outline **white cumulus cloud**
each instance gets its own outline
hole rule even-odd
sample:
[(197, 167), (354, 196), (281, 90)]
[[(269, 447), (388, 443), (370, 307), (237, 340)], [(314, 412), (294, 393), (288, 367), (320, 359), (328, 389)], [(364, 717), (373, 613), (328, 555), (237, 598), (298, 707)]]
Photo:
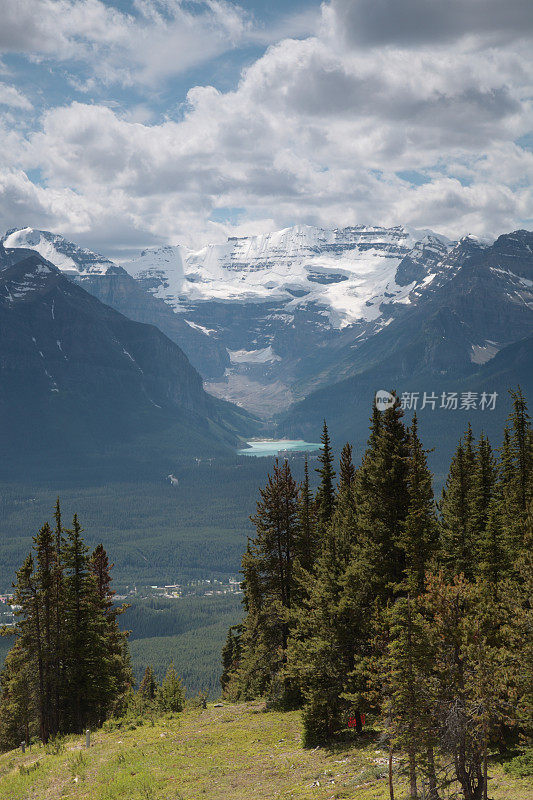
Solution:
[[(367, 19), (368, 37), (363, 46), (353, 33), (366, 6), (362, 0), (334, 0), (323, 8), (323, 24), (318, 35), (280, 40), (243, 71), (239, 85), (226, 93), (207, 85), (191, 87), (182, 119), (151, 122), (148, 108), (128, 114), (104, 104), (71, 102), (46, 109), (35, 131), (10, 142), (11, 168), (39, 171), (44, 183), (32, 194), (24, 182), (16, 184), (21, 194), (17, 224), (44, 225), (38, 218), (57, 219), (56, 227), (72, 236), (79, 232), (95, 247), (106, 240), (110, 252), (159, 241), (197, 244), (235, 232), (265, 230), (301, 222), (326, 225), (366, 223), (407, 224), (433, 228), (454, 237), (467, 231), (487, 236), (522, 225), (531, 217), (533, 162), (531, 151), (517, 144), (533, 127), (530, 48), (522, 31), (511, 39), (511, 24), (483, 23), (476, 32), (474, 21), (453, 2), (442, 2), (459, 19), (439, 34), (442, 13), (433, 0), (427, 2), (435, 14), (413, 41), (399, 31), (382, 42)], [(160, 51), (153, 56), (123, 57), (115, 66), (141, 82), (156, 80), (169, 65), (164, 20), (207, 27), (227, 43), (241, 36), (249, 22), (237, 6), (211, 1), (190, 21), (181, 2), (137, 2), (136, 18), (110, 10), (110, 30), (102, 31), (102, 2), (82, 2), (83, 36), (124, 48)], [(396, 0), (394, 5), (414, 18), (419, 7), (414, 0)], [(517, 27), (527, 8), (517, 0), (512, 0), (512, 18)], [(376, 0), (374, 13), (390, 11), (390, 3)], [(11, 210), (5, 211), (12, 220), (16, 189), (11, 183)], [(481, 0), (463, 0), (471, 12)], [(73, 39), (63, 28), (67, 51)], [(226, 212), (230, 223), (219, 222)]]

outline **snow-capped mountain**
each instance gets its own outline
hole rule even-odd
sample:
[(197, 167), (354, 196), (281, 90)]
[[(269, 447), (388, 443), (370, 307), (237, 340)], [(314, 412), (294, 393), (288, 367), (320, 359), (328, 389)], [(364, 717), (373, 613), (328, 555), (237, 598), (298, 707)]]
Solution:
[(27, 227), (8, 231), (2, 239), (3, 246), (7, 249), (23, 248), (35, 250), (45, 259), (52, 263), (62, 272), (70, 277), (111, 274), (120, 272), (120, 268), (107, 258), (66, 240), (63, 236), (49, 232)]
[[(321, 307), (333, 328), (341, 328), (356, 321), (377, 319), (382, 301), (403, 302), (416, 281), (426, 276), (430, 264), (442, 258), (452, 244), (444, 237), (425, 231), (413, 231), (400, 227), (391, 228), (360, 226), (329, 230), (310, 226), (296, 226), (270, 234), (230, 239), (224, 244), (207, 246), (197, 252), (182, 246), (166, 247), (143, 252), (139, 258), (124, 266), (155, 295), (176, 309), (186, 311), (190, 305), (208, 301), (225, 302), (282, 302), (286, 314), (313, 305)], [(412, 269), (404, 269), (396, 280), (396, 269), (408, 255)]]
[[(289, 437), (313, 435), (325, 417), (340, 442), (359, 435), (361, 445), (365, 437), (368, 408), (377, 389), (394, 389), (401, 393), (415, 393), (420, 402), (417, 408), (424, 440), (431, 445), (437, 440), (447, 448), (453, 448), (469, 420), (498, 441), (509, 408), (507, 390), (520, 384), (528, 397), (533, 391), (532, 351), (533, 337), (533, 233), (525, 230), (502, 235), (492, 245), (469, 236), (462, 239), (410, 294), (408, 304), (396, 308), (390, 323), (362, 341), (348, 341), (328, 360), (317, 365), (316, 390), (307, 391), (306, 397), (292, 406), (281, 421), (281, 432)], [(475, 398), (495, 391), (499, 398), (497, 408), (488, 413), (474, 404), (472, 416), (460, 409), (455, 415), (440, 405), (442, 395), (449, 392), (461, 397), (463, 391)], [(424, 394), (440, 399), (424, 407)], [(449, 449), (441, 463), (447, 463)]]
[(207, 385), (214, 394), (244, 405), (257, 413), (275, 413), (311, 389), (324, 364), (333, 360), (335, 350), (357, 338), (359, 343), (390, 322), (393, 308), (401, 308), (410, 302), (411, 291), (430, 280), (436, 266), (454, 246), (448, 239), (426, 230), (417, 231), (402, 227), (356, 226), (339, 229), (296, 226), (270, 234), (230, 239), (224, 244), (210, 245), (196, 251), (180, 246), (148, 250), (124, 267), (152, 294), (172, 307), (191, 324), (199, 325), (226, 346), (231, 362), (222, 378)]
[[(65, 271), (68, 276), (104, 302), (137, 321), (154, 323), (183, 349), (202, 374), (209, 392), (237, 403), (265, 417), (273, 416), (321, 388), (358, 374), (362, 368), (382, 364), (395, 351), (394, 368), (417, 369), (418, 360), (437, 375), (466, 373), (495, 357), (500, 350), (530, 334), (533, 267), (532, 233), (520, 230), (488, 243), (467, 235), (457, 243), (430, 231), (399, 227), (357, 226), (335, 230), (299, 225), (269, 234), (239, 238), (195, 250), (179, 245), (147, 250), (123, 268), (54, 234), (26, 228), (10, 232), (3, 238), (8, 252), (16, 246), (32, 248)], [(420, 330), (425, 329), (425, 345), (420, 345)]]

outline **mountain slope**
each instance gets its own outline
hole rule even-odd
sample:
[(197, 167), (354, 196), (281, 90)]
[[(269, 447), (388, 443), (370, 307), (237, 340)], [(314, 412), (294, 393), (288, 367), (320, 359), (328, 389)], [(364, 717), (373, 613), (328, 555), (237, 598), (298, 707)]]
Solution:
[[(463, 240), (448, 256), (440, 273), (412, 299), (411, 305), (382, 330), (356, 347), (349, 345), (320, 377), (324, 386), (293, 407), (279, 422), (285, 434), (309, 436), (316, 432), (322, 420), (327, 418), (333, 432), (339, 439), (353, 439), (355, 431), (363, 431), (355, 445), (363, 447), (369, 407), (376, 391), (380, 389), (419, 393), (418, 414), (427, 447), (439, 442), (438, 463), (445, 464), (453, 445), (471, 417), (480, 428), (498, 437), (508, 410), (506, 390), (520, 383), (529, 396), (533, 396), (533, 283), (526, 277), (533, 263), (533, 234), (522, 231), (500, 237), (492, 246), (482, 246), (468, 239)], [(453, 411), (439, 408), (441, 394), (455, 391), (460, 395), (464, 392), (499, 393), (497, 408), (492, 412), (469, 409)], [(421, 408), (424, 392), (439, 396), (437, 407)], [(510, 267), (518, 268), (522, 275), (512, 272)]]
[(12, 265), (9, 253), (0, 274), (0, 408), (2, 471), (10, 477), (16, 468), (42, 470), (59, 466), (81, 469), (108, 457), (132, 472), (141, 462), (164, 472), (169, 462), (202, 453), (227, 453), (238, 442), (237, 430), (242, 415), (204, 392), (201, 378), (182, 351), (155, 327), (134, 322), (100, 302), (36, 253), (29, 253)]
[(230, 362), (225, 348), (201, 329), (188, 324), (182, 315), (176, 314), (168, 305), (147, 292), (122, 268), (103, 256), (68, 241), (59, 235), (30, 228), (9, 230), (2, 240), (7, 251), (14, 253), (21, 249), (31, 249), (56, 266), (63, 273), (101, 301), (136, 321), (155, 325), (183, 349), (191, 362), (204, 378), (211, 379), (221, 376)]

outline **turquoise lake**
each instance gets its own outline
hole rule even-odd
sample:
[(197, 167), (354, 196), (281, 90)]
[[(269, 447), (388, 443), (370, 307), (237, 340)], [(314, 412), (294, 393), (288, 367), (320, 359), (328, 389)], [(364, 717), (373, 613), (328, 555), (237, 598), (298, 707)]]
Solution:
[(280, 451), (307, 452), (318, 450), (322, 446), (318, 443), (310, 443), (303, 440), (256, 440), (248, 442), (249, 447), (241, 449), (237, 451), (239, 455), (253, 456), (258, 457), (276, 456)]

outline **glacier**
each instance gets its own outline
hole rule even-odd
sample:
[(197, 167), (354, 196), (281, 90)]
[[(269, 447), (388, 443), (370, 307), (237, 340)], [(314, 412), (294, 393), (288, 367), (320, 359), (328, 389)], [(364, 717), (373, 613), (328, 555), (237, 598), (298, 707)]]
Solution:
[(371, 321), (381, 316), (381, 303), (408, 302), (409, 293), (416, 284), (415, 279), (401, 286), (396, 280), (396, 270), (408, 254), (414, 262), (434, 252), (435, 260), (442, 259), (455, 243), (429, 230), (416, 230), (405, 227), (357, 226), (328, 229), (299, 224), (273, 233), (246, 237), (232, 237), (224, 244), (211, 244), (197, 250), (180, 245), (144, 250), (138, 258), (123, 267), (148, 290), (180, 313), (203, 302), (232, 303), (280, 303), (287, 314), (314, 305), (322, 308), (331, 327), (340, 329), (358, 320)]

